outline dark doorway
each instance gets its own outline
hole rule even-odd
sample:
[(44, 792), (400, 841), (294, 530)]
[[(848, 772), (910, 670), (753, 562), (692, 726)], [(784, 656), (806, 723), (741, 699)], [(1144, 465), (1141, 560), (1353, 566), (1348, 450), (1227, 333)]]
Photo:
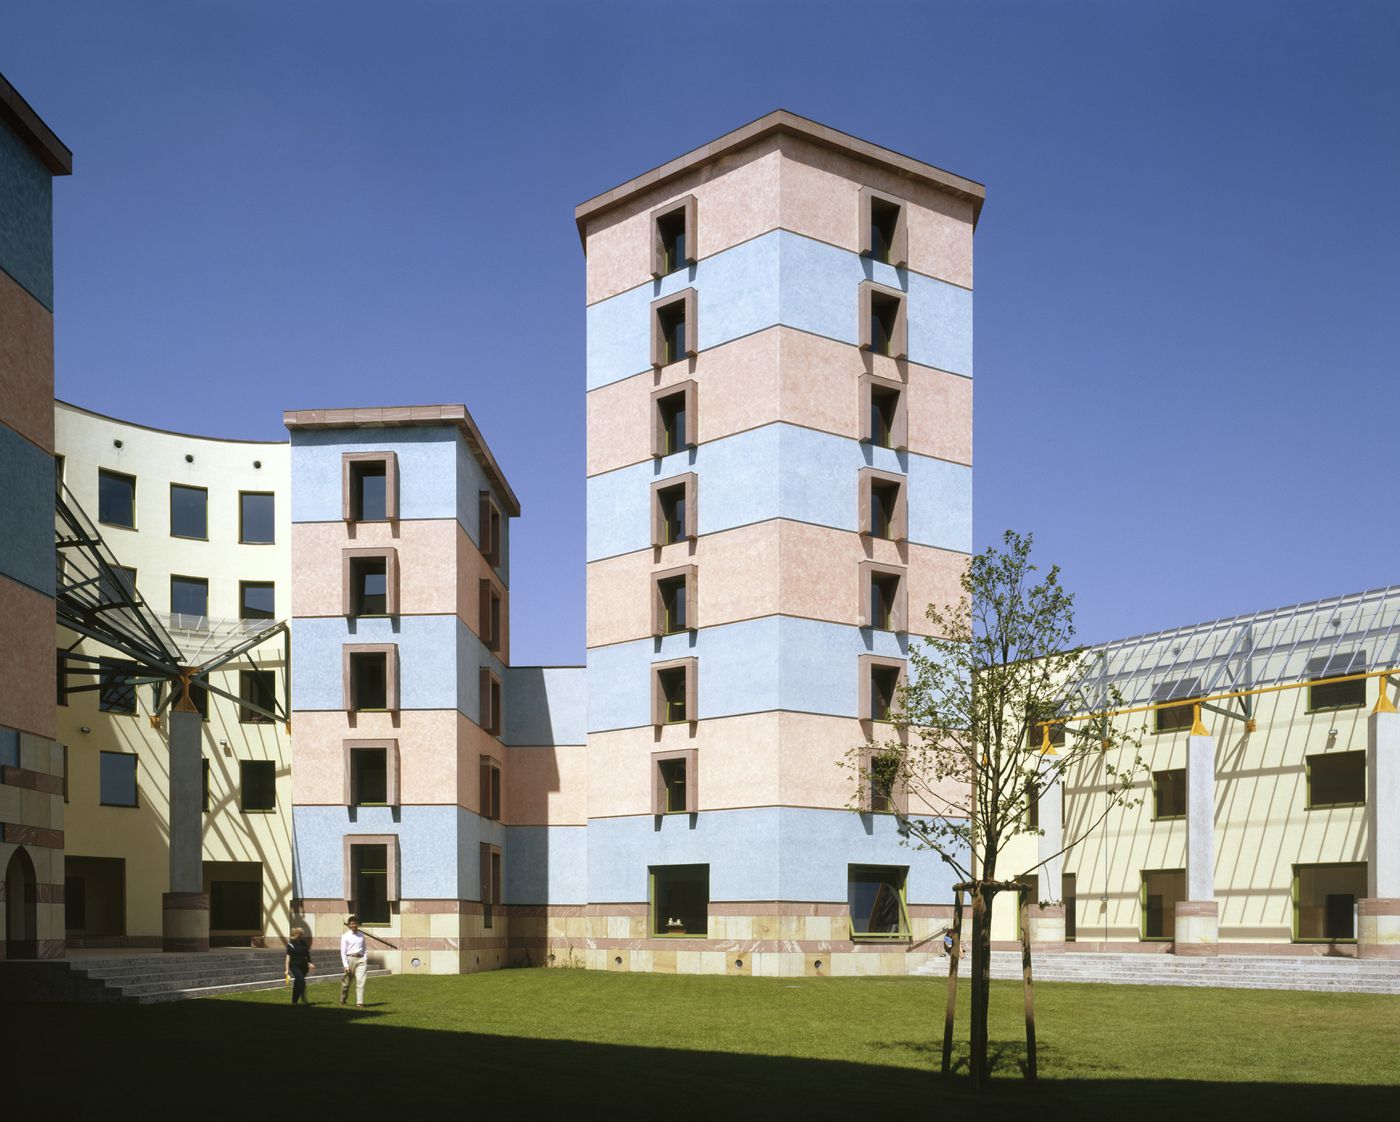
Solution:
[(65, 857), (65, 926), (70, 944), (76, 946), (92, 946), (113, 945), (125, 935), (125, 861), (121, 858), (70, 856)]
[(37, 908), (37, 879), (33, 863), (24, 847), (15, 850), (8, 864), (5, 876), (6, 932), (6, 957), (13, 959), (38, 959)]
[(262, 906), (262, 864), (257, 862), (204, 862), (204, 881), (210, 904), (210, 938), (213, 945), (248, 945), (250, 937), (263, 935)]

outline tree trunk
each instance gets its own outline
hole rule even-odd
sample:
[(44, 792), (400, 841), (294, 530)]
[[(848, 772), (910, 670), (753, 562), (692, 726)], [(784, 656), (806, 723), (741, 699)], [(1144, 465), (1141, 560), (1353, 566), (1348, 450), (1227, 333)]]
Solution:
[(994, 891), (980, 882), (975, 884), (972, 894), (973, 905), (970, 1040), (970, 1074), (973, 1090), (981, 1090), (988, 1077), (988, 1019), (990, 982), (991, 922)]

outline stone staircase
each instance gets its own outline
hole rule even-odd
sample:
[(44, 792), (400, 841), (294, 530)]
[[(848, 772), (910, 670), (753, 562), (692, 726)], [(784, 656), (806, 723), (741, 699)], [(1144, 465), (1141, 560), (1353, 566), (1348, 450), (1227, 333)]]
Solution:
[[(1036, 982), (1078, 982), (1137, 985), (1159, 985), (1334, 992), (1400, 994), (1400, 960), (1367, 960), (1297, 956), (1220, 955), (1213, 957), (1180, 957), (1164, 954), (1066, 953), (1042, 953), (1033, 957), (1033, 975)], [(993, 951), (991, 972), (994, 979), (1020, 980), (1022, 973), (1020, 952)], [(947, 962), (939, 959), (916, 971), (918, 975), (946, 978)], [(961, 979), (966, 979), (969, 962), (964, 958), (960, 968)]]
[[(4, 996), (12, 1001), (150, 1004), (284, 987), (283, 954), (276, 950), (213, 950), (206, 953), (119, 955), (108, 957), (77, 957), (60, 961), (0, 963), (0, 984), (9, 992)], [(322, 987), (329, 982), (338, 982), (342, 974), (338, 950), (313, 950), (314, 971), (308, 976), (309, 985)], [(388, 975), (389, 970), (370, 968), (369, 977)], [(320, 1001), (332, 1000), (329, 994), (322, 994)]]

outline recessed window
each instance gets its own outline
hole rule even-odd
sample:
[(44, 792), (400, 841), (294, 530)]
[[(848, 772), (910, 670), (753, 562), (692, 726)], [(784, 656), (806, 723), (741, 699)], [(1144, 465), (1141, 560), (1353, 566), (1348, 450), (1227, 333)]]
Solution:
[(488, 491), (480, 491), (479, 496), (479, 528), (480, 550), (487, 563), (493, 568), (499, 568), (503, 554), (503, 520), (499, 509)]
[(136, 479), (131, 476), (103, 469), (99, 471), (98, 519), (104, 524), (135, 529)]
[(1367, 865), (1362, 862), (1294, 866), (1293, 900), (1294, 908), (1294, 939), (1301, 942), (1334, 941), (1354, 941), (1356, 937), (1356, 902), (1367, 895)]
[(652, 305), (652, 366), (662, 367), (694, 355), (697, 351), (696, 297), (694, 289), (687, 289), (682, 292), (654, 301)]
[(275, 682), (275, 670), (239, 670), (239, 695), (242, 702), (239, 712), (240, 723), (259, 724), (271, 723), (276, 705)]
[(483, 928), (493, 928), (494, 909), (502, 904), (502, 862), (500, 849), (492, 844), (480, 843), (480, 867), (481, 899), (483, 910)]
[(205, 619), (208, 614), (208, 579), (184, 576), (172, 576), (170, 586), (171, 615), (185, 617), (185, 622)]
[(388, 778), (388, 749), (384, 747), (350, 748), (348, 756), (350, 768), (351, 805), (363, 806), (386, 805), (389, 801)]
[(133, 754), (102, 751), (100, 755), (99, 792), (101, 805), (108, 806), (133, 807), (138, 806), (137, 771), (137, 757)]
[(499, 762), (492, 757), (481, 756), (479, 767), (479, 803), (481, 817), (497, 821), (501, 816), (501, 770)]
[(358, 557), (351, 560), (351, 572), (353, 604), (353, 614), (358, 616), (369, 615), (383, 615), (387, 613), (388, 597), (388, 568), (387, 559), (383, 557)]
[(132, 679), (140, 675), (141, 669), (136, 663), (120, 659), (101, 658), (99, 664), (99, 709), (104, 712), (134, 714), (137, 710), (137, 694)]
[(1366, 754), (1363, 750), (1310, 755), (1306, 757), (1308, 807), (1315, 808), (1334, 806), (1365, 805), (1366, 800)]
[[(1194, 723), (1194, 703), (1172, 706), (1164, 706), (1154, 710), (1154, 731), (1158, 733), (1190, 729)], [(1151, 696), (1152, 702), (1159, 703), (1200, 696), (1202, 686), (1199, 678), (1163, 682), (1155, 687)]]
[(696, 536), (696, 522), (695, 501), (696, 477), (694, 473), (687, 474), (653, 484), (652, 498), (653, 516), (653, 546), (662, 546), (676, 543)]
[(652, 936), (691, 937), (704, 937), (708, 935), (709, 869), (708, 864), (650, 866), (650, 922)]
[(170, 532), (172, 536), (207, 541), (208, 533), (207, 511), (208, 505), (208, 493), (206, 488), (172, 484), (170, 488)]
[(1186, 898), (1186, 879), (1184, 870), (1153, 870), (1141, 872), (1141, 938), (1146, 941), (1173, 940), (1175, 935), (1175, 906)]
[(876, 261), (898, 267), (906, 265), (908, 256), (907, 205), (900, 199), (877, 192), (865, 186), (860, 193), (861, 253)]
[(367, 521), (396, 520), (398, 516), (397, 458), (394, 452), (342, 453), (343, 519), (347, 521)]
[(482, 666), (479, 671), (479, 683), (480, 727), (491, 736), (501, 736), (503, 723), (501, 680), (488, 666)]
[(877, 446), (889, 448), (894, 446), (893, 437), (902, 394), (900, 390), (881, 386), (872, 386), (869, 415), (869, 429), (871, 442)]
[(1368, 662), (1367, 651), (1351, 651), (1309, 659), (1305, 673), (1314, 682), (1308, 688), (1308, 710), (1325, 710), (1360, 707), (1366, 704), (1366, 679), (1360, 678), (1349, 681), (1321, 681), (1327, 679), (1365, 673)]
[(694, 447), (697, 442), (695, 402), (696, 396), (696, 383), (690, 380), (652, 392), (653, 418), (652, 456), (660, 458)]
[(695, 592), (697, 581), (697, 566), (689, 565), (655, 574), (653, 598), (652, 635), (667, 635), (695, 629), (697, 625), (695, 617)]
[(242, 581), (239, 586), (240, 596), (240, 620), (275, 619), (275, 586), (273, 582)]
[(902, 579), (899, 573), (872, 568), (868, 573), (869, 627), (880, 630), (901, 630), (904, 622), (903, 613)]
[(861, 283), (859, 291), (861, 321), (860, 326), (860, 347), (875, 354), (900, 359), (907, 357), (907, 311), (905, 294), (867, 281)]
[(1077, 938), (1077, 874), (1063, 873), (1062, 878), (1062, 897), (1064, 909), (1065, 931), (1065, 941), (1074, 942)]
[(693, 813), (698, 812), (698, 795), (697, 752), (693, 749), (653, 754), (653, 788), (652, 809), (654, 814)]
[(381, 651), (363, 651), (349, 653), (349, 664), (351, 695), (349, 708), (356, 711), (388, 709), (388, 654)]
[(275, 761), (240, 761), (240, 810), (247, 812), (273, 811), (276, 806)]
[(898, 753), (884, 751), (872, 751), (865, 754), (863, 765), (865, 792), (865, 808), (872, 813), (894, 813), (903, 811), (904, 792), (900, 777), (902, 762)]
[(697, 669), (697, 660), (692, 657), (653, 665), (653, 725), (661, 725), (682, 723), (697, 720), (696, 701), (698, 692)]
[(389, 846), (385, 844), (352, 844), (350, 848), (352, 906), (361, 924), (388, 924), (391, 920), (389, 893)]
[(871, 199), (869, 235), (871, 249), (869, 254), (874, 260), (891, 264), (891, 250), (894, 243), (899, 223), (901, 208), (885, 199)]
[(864, 720), (889, 721), (894, 713), (905, 665), (902, 660), (862, 654), (858, 660), (860, 696), (860, 706), (859, 717)]
[(239, 497), (240, 506), (239, 539), (242, 544), (269, 544), (275, 542), (275, 494), (266, 492), (240, 492)]
[(652, 212), (652, 274), (657, 277), (668, 275), (695, 261), (694, 242), (696, 203), (694, 195), (689, 195)]
[(908, 938), (910, 931), (905, 895), (906, 868), (902, 867), (850, 865), (848, 869), (848, 904), (850, 912), (850, 929), (853, 938)]
[(904, 476), (869, 468), (862, 468), (858, 477), (859, 532), (872, 537), (898, 541), (907, 539), (907, 488)]
[(1185, 817), (1187, 810), (1187, 775), (1185, 769), (1170, 769), (1154, 772), (1152, 776), (1153, 792), (1154, 819), (1169, 819)]
[(1027, 830), (1036, 831), (1040, 830), (1039, 817), (1040, 786), (1034, 779), (1026, 781), (1024, 792), (1026, 803), (1026, 811), (1025, 818)]
[(484, 578), (479, 581), (479, 636), (483, 644), (491, 651), (498, 652), (502, 649), (503, 639), (502, 598), (493, 581), (489, 579)]

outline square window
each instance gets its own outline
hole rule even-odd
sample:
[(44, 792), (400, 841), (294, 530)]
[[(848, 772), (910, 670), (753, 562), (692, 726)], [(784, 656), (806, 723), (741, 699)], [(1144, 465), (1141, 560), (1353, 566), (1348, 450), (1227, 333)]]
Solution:
[(1027, 715), (1027, 746), (1029, 750), (1043, 750), (1047, 739), (1051, 748), (1064, 748), (1066, 741), (1066, 727), (1064, 723), (1050, 723), (1048, 739), (1045, 734), (1046, 724), (1036, 718), (1033, 713)]
[(652, 754), (652, 812), (657, 815), (698, 812), (698, 788), (697, 753), (695, 748)]
[(684, 359), (697, 353), (696, 292), (692, 287), (671, 296), (660, 298), (652, 303), (652, 365), (659, 368)]
[(501, 681), (489, 667), (483, 665), (479, 671), (479, 681), (480, 727), (489, 735), (500, 737), (503, 723)]
[(1367, 651), (1351, 651), (1308, 659), (1305, 672), (1314, 683), (1308, 687), (1308, 710), (1327, 710), (1360, 707), (1366, 704), (1367, 681), (1363, 678), (1347, 681), (1324, 681), (1330, 679), (1365, 673), (1368, 662)]
[(240, 761), (240, 810), (245, 812), (254, 811), (258, 812), (274, 810), (276, 805), (276, 780), (275, 761)]
[(908, 256), (907, 205), (903, 200), (863, 187), (859, 193), (861, 243), (860, 252), (874, 260), (897, 267), (906, 266)]
[(1308, 808), (1335, 806), (1364, 805), (1366, 801), (1366, 751), (1346, 751), (1306, 756)]
[(140, 668), (136, 663), (124, 660), (102, 658), (99, 662), (99, 710), (105, 712), (135, 714), (137, 710), (137, 690), (131, 679), (140, 675)]
[(389, 846), (385, 844), (352, 844), (350, 849), (352, 906), (362, 925), (391, 923), (391, 912), (389, 890)]
[(398, 478), (396, 453), (391, 452), (342, 453), (342, 516), (345, 521), (373, 521), (394, 520), (398, 519)]
[(686, 658), (669, 662), (653, 664), (652, 707), (653, 726), (683, 723), (698, 720), (696, 700), (698, 693), (697, 659)]
[(104, 524), (135, 529), (136, 479), (129, 475), (102, 469), (99, 471), (98, 520)]
[(1170, 769), (1152, 773), (1153, 793), (1154, 819), (1165, 819), (1184, 818), (1187, 813), (1187, 777), (1185, 769)]
[(479, 527), (480, 551), (488, 564), (493, 568), (499, 568), (502, 562), (503, 552), (503, 541), (502, 537), (503, 523), (500, 511), (489, 491), (480, 491), (479, 496)]
[(656, 573), (653, 578), (652, 619), (652, 633), (657, 636), (677, 633), (697, 628), (695, 608), (696, 604), (697, 568), (693, 564)]
[(100, 804), (106, 806), (136, 807), (138, 803), (137, 770), (137, 756), (133, 754), (102, 751), (100, 755)]
[[(1194, 724), (1194, 703), (1172, 706), (1164, 706), (1154, 710), (1154, 732), (1159, 733), (1191, 729)], [(1153, 704), (1200, 696), (1202, 687), (1199, 678), (1163, 682), (1154, 688), (1151, 697)]]
[(1356, 901), (1367, 896), (1367, 864), (1361, 862), (1294, 866), (1293, 893), (1293, 920), (1295, 942), (1350, 942), (1356, 940)]
[(362, 651), (349, 653), (350, 686), (351, 690), (349, 709), (356, 711), (388, 709), (388, 654), (382, 651)]
[(240, 620), (275, 619), (275, 586), (273, 582), (242, 581), (239, 586), (240, 594)]
[(207, 540), (208, 534), (207, 514), (208, 493), (206, 488), (174, 484), (170, 488), (170, 536), (199, 540)]
[(499, 762), (492, 757), (481, 756), (479, 767), (479, 803), (481, 817), (497, 821), (501, 816), (501, 770)]
[(349, 753), (350, 766), (351, 806), (388, 805), (388, 750), (384, 747), (351, 749)]
[(696, 384), (692, 379), (652, 392), (653, 417), (652, 452), (654, 457), (660, 458), (694, 447), (697, 443), (697, 433), (695, 403), (696, 399)]
[(271, 723), (276, 707), (275, 670), (239, 670), (239, 697), (244, 704), (240, 706), (239, 719), (242, 723), (260, 724)]
[(137, 570), (122, 566), (116, 566), (109, 568), (104, 566), (98, 573), (98, 590), (100, 604), (114, 604), (134, 602), (138, 597), (136, 585)]
[(1184, 870), (1155, 870), (1141, 872), (1141, 938), (1145, 941), (1173, 940), (1175, 936), (1175, 906), (1186, 898), (1186, 879)]
[(910, 928), (905, 897), (906, 868), (897, 866), (877, 866), (849, 865), (848, 870), (848, 900), (851, 935), (853, 939), (872, 938), (896, 939), (910, 937)]
[(651, 935), (656, 936), (706, 937), (708, 933), (709, 864), (651, 866), (649, 870)]
[(697, 516), (695, 500), (696, 486), (696, 473), (687, 473), (652, 484), (653, 546), (659, 547), (694, 538), (697, 532)]
[(905, 295), (900, 291), (865, 281), (859, 287), (860, 317), (860, 347), (875, 354), (900, 359), (907, 358), (907, 303)]
[(170, 587), (171, 615), (184, 618), (175, 626), (196, 626), (208, 616), (208, 579), (183, 576), (172, 576)]
[(904, 676), (904, 661), (872, 655), (862, 655), (858, 657), (860, 719), (871, 721), (889, 721), (895, 713), (899, 692)]
[(240, 492), (239, 541), (246, 544), (270, 544), (275, 542), (275, 494), (263, 492)]
[(859, 533), (876, 538), (898, 541), (907, 540), (907, 489), (904, 476), (871, 468), (861, 468), (858, 477)]
[(502, 862), (500, 849), (492, 844), (480, 843), (480, 877), (481, 899), (483, 910), (483, 928), (493, 928), (494, 911), (502, 902)]
[(688, 195), (652, 212), (652, 275), (658, 277), (666, 276), (697, 260), (694, 245), (696, 202), (694, 195)]

